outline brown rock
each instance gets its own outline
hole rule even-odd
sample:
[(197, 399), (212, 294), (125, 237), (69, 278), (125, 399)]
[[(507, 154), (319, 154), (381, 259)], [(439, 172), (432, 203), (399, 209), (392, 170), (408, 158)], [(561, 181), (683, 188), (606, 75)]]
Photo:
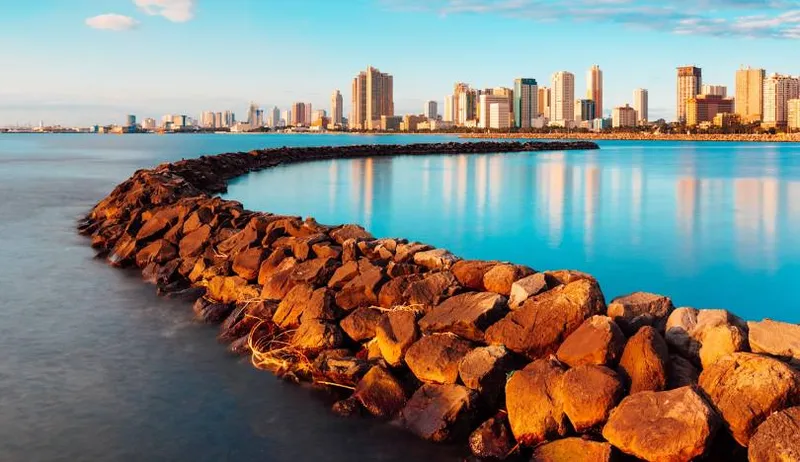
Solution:
[(343, 288), (348, 282), (355, 278), (359, 274), (357, 261), (350, 261), (337, 268), (331, 277), (328, 282), (328, 287), (339, 290)]
[(437, 271), (450, 269), (449, 268), (460, 259), (445, 249), (432, 249), (415, 253), (413, 257), (414, 263), (429, 269)]
[(666, 322), (674, 308), (670, 298), (665, 296), (644, 292), (636, 292), (614, 299), (608, 306), (608, 314), (629, 336), (635, 333), (643, 326), (652, 326), (663, 333)]
[(289, 249), (284, 248), (280, 248), (273, 251), (262, 263), (259, 270), (258, 283), (262, 285), (277, 272), (293, 267), (296, 262)]
[(325, 288), (315, 289), (309, 284), (300, 284), (291, 289), (286, 296), (279, 304), (272, 320), (276, 325), (282, 329), (296, 328), (308, 319), (313, 319), (333, 321), (337, 319), (337, 313), (332, 292)]
[(374, 366), (369, 371), (358, 383), (353, 396), (373, 415), (380, 418), (392, 418), (405, 406), (407, 399), (404, 388), (394, 376), (381, 366)]
[(498, 262), (474, 260), (460, 260), (453, 264), (451, 271), (462, 286), (477, 291), (485, 291), (483, 280), (485, 274), (491, 269), (498, 264)]
[(510, 295), (512, 286), (515, 282), (534, 273), (533, 269), (521, 265), (505, 264), (498, 264), (492, 268), (484, 275), (483, 284), (487, 291), (497, 293), (506, 296)]
[(751, 439), (748, 451), (749, 461), (754, 462), (771, 462), (800, 461), (800, 407), (793, 407), (773, 414), (760, 425)]
[(560, 286), (530, 299), (518, 310), (509, 313), (501, 320), (486, 329), (486, 343), (505, 345), (509, 350), (526, 355), (530, 358), (535, 359), (555, 352), (563, 340), (574, 331), (589, 317), (603, 313), (605, 309), (603, 295), (598, 285), (593, 281), (585, 279)]
[(291, 342), (293, 346), (301, 350), (312, 353), (317, 353), (321, 351), (338, 348), (343, 343), (343, 335), (340, 329), (337, 325), (317, 319), (310, 319), (304, 321), (293, 335)]
[(405, 356), (406, 364), (414, 375), (423, 382), (444, 384), (457, 382), (459, 373), (459, 364), (464, 357), (471, 349), (471, 344), (450, 333), (428, 335), (422, 338), (409, 347)]
[(609, 317), (597, 315), (586, 320), (580, 327), (567, 337), (557, 351), (557, 356), (560, 361), (572, 367), (583, 365), (598, 365), (615, 366), (625, 347), (626, 339), (620, 328)]
[(584, 432), (605, 423), (612, 409), (616, 407), (624, 395), (624, 387), (618, 375), (612, 370), (604, 366), (590, 365), (581, 365), (567, 371), (563, 376), (557, 399), (563, 403), (565, 412), (577, 432)]
[(495, 293), (487, 292), (471, 292), (450, 297), (427, 313), (419, 322), (420, 328), (425, 332), (451, 332), (471, 341), (483, 341), (485, 329), (498, 320), (507, 312), (506, 303), (506, 298)]
[(409, 285), (404, 294), (404, 298), (410, 306), (418, 306), (424, 309), (428, 309), (440, 303), (447, 298), (458, 293), (461, 289), (455, 277), (448, 271), (428, 274), (421, 281), (412, 281)]
[(735, 353), (719, 360), (701, 373), (699, 383), (702, 388), (724, 420), (727, 427), (738, 443), (746, 447), (755, 430), (770, 414), (800, 403), (800, 373), (780, 361), (771, 358), (749, 353)]
[(515, 445), (511, 431), (508, 424), (507, 417), (501, 413), (486, 421), (471, 434), (469, 438), (469, 445), (472, 452), (476, 457), (487, 459), (502, 460), (506, 458), (511, 452)]
[(568, 430), (566, 414), (563, 409), (563, 404), (557, 400), (557, 392), (560, 385), (564, 371), (559, 364), (548, 360), (537, 360), (529, 365), (523, 370), (515, 372), (507, 382), (505, 391), (506, 399), (506, 407), (511, 428), (518, 442), (525, 445), (532, 446), (547, 440), (565, 436)]
[(179, 253), (182, 258), (188, 258), (197, 256), (201, 254), (205, 246), (208, 244), (211, 233), (211, 229), (208, 225), (204, 225), (182, 238), (180, 242), (179, 247)]
[(362, 307), (355, 310), (346, 317), (340, 322), (340, 326), (345, 333), (353, 340), (359, 342), (374, 338), (376, 334), (376, 329), (383, 316), (381, 312), (372, 308)]
[(546, 271), (545, 273), (548, 277), (553, 279), (557, 284), (566, 285), (581, 280), (588, 280), (594, 283), (597, 283), (596, 279), (590, 274), (573, 270), (558, 270), (554, 271)]
[(240, 295), (243, 289), (247, 287), (247, 280), (237, 276), (229, 277), (218, 276), (210, 280), (207, 287), (208, 291), (207, 294), (209, 298), (224, 303), (233, 303), (239, 300)]
[(348, 349), (342, 349), (340, 350), (328, 350), (321, 352), (314, 361), (313, 365), (316, 375), (321, 376), (336, 384), (345, 385), (356, 385), (369, 370), (371, 366), (366, 360), (353, 357)]
[(666, 328), (666, 341), (682, 355), (698, 364), (708, 367), (720, 358), (735, 352), (748, 350), (746, 326), (742, 320), (725, 310), (697, 310), (693, 308), (679, 308), (672, 313), (667, 321)]
[(400, 308), (384, 314), (380, 322), (376, 328), (376, 338), (383, 358), (392, 366), (396, 367), (402, 364), (408, 348), (420, 337), (415, 314), (409, 310)]
[(226, 303), (220, 303), (204, 298), (198, 298), (193, 306), (193, 309), (196, 319), (208, 324), (219, 324), (229, 316), (233, 309), (233, 305)]
[(502, 399), (507, 375), (512, 369), (513, 361), (505, 347), (498, 345), (475, 348), (464, 357), (459, 365), (459, 376), (466, 387), (476, 391), (483, 397), (489, 397), (493, 401)]
[(342, 247), (333, 245), (327, 242), (323, 242), (321, 243), (317, 243), (312, 245), (312, 249), (314, 254), (317, 258), (331, 258), (335, 260), (341, 260), (342, 252)]
[(404, 305), (407, 301), (405, 297), (405, 292), (411, 283), (417, 281), (421, 281), (423, 276), (415, 275), (409, 275), (391, 279), (382, 286), (379, 293), (378, 300), (379, 306), (386, 308), (392, 308), (396, 306)]
[(360, 240), (364, 239), (371, 240), (375, 238), (361, 226), (350, 224), (346, 224), (329, 232), (330, 237), (337, 243), (341, 245), (347, 240), (351, 239)]
[(162, 265), (178, 257), (177, 248), (165, 240), (159, 239), (146, 246), (136, 254), (135, 260), (138, 267), (143, 268), (149, 263), (153, 262), (157, 264)]
[(395, 251), (395, 262), (400, 263), (404, 263), (413, 262), (415, 254), (424, 251), (432, 250), (432, 247), (428, 245), (414, 242), (415, 243), (399, 244), (398, 245)]
[(629, 389), (631, 394), (643, 391), (660, 391), (666, 388), (669, 363), (669, 353), (666, 343), (659, 333), (652, 326), (643, 326), (634, 336), (629, 339), (621, 357), (618, 371), (626, 382), (630, 385)]
[(359, 307), (377, 305), (379, 289), (385, 280), (382, 268), (374, 265), (366, 259), (361, 259), (358, 263), (358, 268), (359, 274), (348, 282), (342, 288), (336, 295), (336, 302), (342, 309), (351, 310)]
[(616, 447), (626, 453), (648, 461), (689, 461), (706, 454), (718, 425), (718, 418), (714, 411), (692, 387), (684, 387), (675, 390), (659, 392), (647, 391), (630, 395), (612, 412), (608, 422), (603, 430), (603, 437)]
[(614, 460), (611, 444), (603, 442), (597, 442), (575, 437), (571, 437), (547, 443), (537, 447), (534, 451), (531, 462), (610, 462)]
[(546, 291), (558, 285), (557, 281), (546, 273), (536, 273), (518, 280), (512, 284), (509, 300), (509, 307), (513, 310), (520, 308), (524, 302), (530, 298)]
[(436, 442), (441, 442), (456, 438), (467, 432), (473, 418), (475, 402), (477, 396), (475, 392), (459, 385), (451, 384), (444, 385), (424, 384), (413, 395), (401, 412), (401, 419), (406, 428), (421, 438)]
[(404, 263), (396, 263), (392, 261), (387, 264), (386, 269), (386, 274), (391, 278), (398, 278), (403, 276), (418, 275), (424, 272), (424, 268), (417, 265)]
[(800, 369), (800, 325), (774, 321), (769, 319), (766, 319), (760, 322), (748, 322), (749, 334), (749, 344), (753, 352), (766, 354), (791, 363)]
[(668, 374), (667, 389), (674, 389), (686, 386), (696, 386), (698, 382), (700, 372), (690, 361), (679, 355), (672, 355), (671, 353), (669, 363)]
[(292, 278), (293, 268), (291, 267), (276, 272), (267, 278), (264, 283), (261, 293), (261, 298), (267, 300), (281, 300), (286, 297), (290, 290), (299, 284), (298, 282)]
[(294, 266), (293, 272), (291, 276), (295, 281), (311, 284), (317, 287), (325, 286), (339, 265), (337, 261), (329, 258), (318, 258), (307, 260)]
[(240, 252), (239, 252), (233, 260), (232, 269), (237, 275), (249, 281), (257, 281), (262, 262), (265, 257), (265, 251), (261, 248), (251, 248)]

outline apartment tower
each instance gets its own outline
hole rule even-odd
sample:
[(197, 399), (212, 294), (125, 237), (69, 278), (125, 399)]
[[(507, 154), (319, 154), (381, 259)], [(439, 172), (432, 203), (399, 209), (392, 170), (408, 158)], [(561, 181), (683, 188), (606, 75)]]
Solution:
[(677, 67), (677, 121), (680, 123), (686, 123), (687, 119), (687, 100), (694, 98), (702, 92), (702, 69), (692, 66)]
[(357, 128), (366, 129), (379, 129), (381, 116), (394, 116), (393, 85), (393, 77), (387, 73), (382, 73), (376, 68), (370, 66), (354, 78), (352, 84), (352, 102), (351, 125)]
[(343, 121), (343, 97), (338, 89), (333, 92), (331, 99), (331, 123), (335, 125), (341, 125)]
[(633, 106), (636, 112), (637, 124), (646, 124), (649, 120), (648, 108), (649, 98), (648, 89), (639, 88), (633, 91)]
[(736, 73), (735, 100), (735, 111), (743, 123), (748, 123), (757, 122), (763, 120), (764, 90), (764, 82), (766, 74), (764, 69), (753, 69), (748, 67), (740, 69)]
[(595, 111), (596, 118), (603, 118), (603, 73), (598, 65), (593, 65), (587, 73), (587, 98), (594, 101)]
[(537, 80), (530, 78), (519, 78), (515, 80), (513, 94), (513, 100), (514, 126), (518, 128), (530, 128), (532, 119), (536, 118), (538, 113), (538, 89)]
[(552, 77), (551, 93), (551, 121), (559, 123), (563, 123), (574, 120), (575, 82), (574, 74), (564, 71), (556, 72)]

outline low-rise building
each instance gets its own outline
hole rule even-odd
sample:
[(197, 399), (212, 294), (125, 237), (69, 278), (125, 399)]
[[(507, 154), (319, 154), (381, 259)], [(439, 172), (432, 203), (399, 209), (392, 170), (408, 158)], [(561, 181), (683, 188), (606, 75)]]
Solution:
[[(402, 121), (402, 117), (398, 116), (390, 116), (382, 115), (378, 126), (382, 131), (396, 130), (400, 130), (400, 125)], [(374, 121), (373, 122), (373, 126), (375, 126)]]
[(686, 105), (686, 123), (690, 126), (698, 125), (702, 122), (712, 122), (717, 114), (722, 113), (734, 113), (734, 100), (718, 95), (700, 95), (688, 99)]
[(740, 124), (741, 122), (740, 116), (738, 114), (728, 113), (719, 113), (714, 116), (713, 123), (714, 126), (721, 127), (725, 128)]
[(637, 114), (635, 109), (628, 104), (624, 104), (626, 105), (613, 108), (612, 113), (612, 125), (614, 128), (627, 127), (635, 127), (637, 124)]

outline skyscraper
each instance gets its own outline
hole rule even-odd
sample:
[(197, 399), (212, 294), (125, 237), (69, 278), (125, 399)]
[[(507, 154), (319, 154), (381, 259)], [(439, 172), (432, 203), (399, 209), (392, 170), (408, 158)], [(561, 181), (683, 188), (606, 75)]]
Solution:
[(749, 67), (740, 69), (736, 73), (735, 104), (735, 110), (743, 123), (750, 123), (763, 120), (763, 105), (765, 69), (753, 69)]
[(649, 100), (648, 89), (639, 88), (633, 91), (633, 106), (636, 112), (637, 124), (646, 124), (649, 119), (649, 106), (648, 108)]
[(677, 67), (677, 121), (680, 123), (686, 123), (687, 119), (687, 101), (701, 93), (702, 87), (702, 69), (692, 66)]
[(436, 101), (427, 101), (424, 106), (424, 110), (423, 115), (428, 119), (437, 119), (438, 115), (438, 106)]
[(216, 120), (215, 113), (211, 111), (204, 111), (201, 115), (201, 127), (206, 128), (214, 128), (216, 124), (215, 122)]
[(502, 87), (496, 87), (491, 90), (491, 94), (497, 96), (505, 96), (508, 102), (507, 107), (509, 111), (508, 124), (513, 125), (515, 120), (514, 101), (514, 91), (512, 88)]
[(232, 111), (228, 110), (226, 110), (224, 116), (224, 126), (227, 127), (231, 127), (236, 124), (236, 120), (235, 115)]
[(459, 126), (465, 125), (467, 121), (476, 119), (476, 100), (477, 92), (471, 88), (468, 84), (460, 82), (454, 85), (454, 101), (454, 123)]
[(547, 87), (538, 87), (538, 98), (537, 117), (543, 117), (550, 118), (551, 114), (551, 89)]
[(274, 106), (271, 112), (271, 119), (270, 123), (272, 128), (277, 128), (281, 126), (281, 114), (280, 109), (276, 106)]
[(603, 118), (603, 73), (598, 65), (593, 65), (587, 73), (587, 98), (593, 100), (595, 104), (595, 118)]
[(254, 127), (258, 126), (258, 113), (259, 109), (257, 104), (251, 102), (248, 111), (248, 118), (247, 122), (250, 127)]
[(561, 71), (554, 74), (552, 78), (551, 120), (557, 123), (561, 123), (574, 120), (574, 84), (575, 82), (573, 74), (565, 71)]
[(381, 116), (394, 116), (393, 87), (393, 77), (386, 73), (382, 73), (377, 69), (370, 66), (354, 78), (352, 86), (353, 90), (351, 121), (356, 127), (364, 129), (371, 129), (379, 127)]
[(764, 80), (763, 90), (764, 94), (763, 99), (763, 104), (764, 108), (763, 119), (764, 124), (771, 126), (786, 126), (788, 119), (788, 101), (794, 99), (800, 98), (800, 78), (792, 77), (784, 75), (774, 74)]
[(300, 126), (307, 125), (311, 122), (305, 120), (306, 112), (305, 103), (301, 102), (296, 102), (292, 104), (291, 113), (291, 120), (290, 125), (295, 126)]
[(456, 104), (454, 95), (446, 95), (444, 101), (444, 106), (443, 121), (450, 122), (455, 122), (456, 116)]
[(530, 128), (532, 119), (536, 118), (538, 111), (538, 88), (537, 81), (532, 78), (517, 78), (514, 82), (514, 89), (513, 93), (514, 105), (513, 111), (514, 115), (514, 126), (518, 128)]
[(365, 129), (366, 127), (365, 120), (366, 122), (366, 72), (362, 72), (353, 79), (352, 86), (351, 111), (349, 119), (349, 128), (354, 129)]
[(580, 99), (575, 101), (574, 106), (574, 120), (577, 122), (588, 121), (592, 120), (596, 118), (595, 102), (591, 99)]
[(331, 123), (335, 125), (341, 125), (343, 120), (343, 97), (338, 89), (333, 92), (331, 99)]
[(304, 125), (309, 126), (310, 126), (313, 121), (312, 114), (313, 114), (312, 105), (311, 103), (305, 103), (304, 106), (305, 111), (304, 118)]
[(223, 113), (219, 111), (215, 113), (214, 120), (215, 124), (215, 128), (220, 128), (225, 126), (225, 121), (223, 117)]

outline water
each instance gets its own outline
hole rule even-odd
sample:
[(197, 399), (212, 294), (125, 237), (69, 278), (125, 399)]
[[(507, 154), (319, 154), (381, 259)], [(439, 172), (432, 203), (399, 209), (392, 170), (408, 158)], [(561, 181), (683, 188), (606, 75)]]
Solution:
[(472, 156), (427, 156), (328, 161), (284, 166), (239, 178), (231, 183), (227, 197), (242, 201), (247, 208), (313, 217), (324, 223), (360, 223), (379, 237), (403, 237), (444, 247), (465, 258), (508, 260), (541, 269), (571, 268), (586, 271), (598, 277), (608, 299), (640, 289), (670, 295), (677, 305), (728, 309), (750, 320), (765, 317), (800, 323), (800, 307), (791, 289), (800, 276), (800, 144), (637, 142), (600, 142), (602, 150)]
[(156, 298), (153, 287), (143, 284), (137, 274), (112, 269), (94, 258), (87, 240), (75, 234), (75, 220), (136, 169), (183, 157), (268, 146), (333, 143), (397, 142), (399, 138), (372, 138), (313, 136), (156, 136), (0, 135), (0, 308), (0, 459), (4, 462), (31, 461), (197, 461), (251, 460), (278, 461), (318, 460), (353, 461), (455, 460), (462, 449), (428, 444), (396, 428), (368, 419), (340, 419), (327, 410), (324, 398), (304, 388), (280, 382), (270, 374), (253, 369), (247, 362), (231, 358), (214, 340), (216, 330), (193, 323), (188, 304)]

